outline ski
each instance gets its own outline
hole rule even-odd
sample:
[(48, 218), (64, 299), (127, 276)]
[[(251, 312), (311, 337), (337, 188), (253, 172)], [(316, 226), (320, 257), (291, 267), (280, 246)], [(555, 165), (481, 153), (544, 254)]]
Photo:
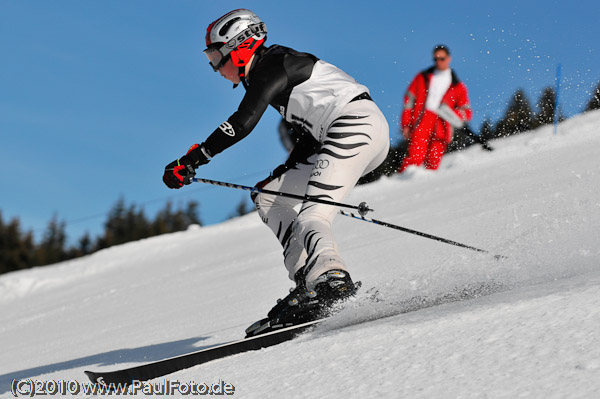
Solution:
[(275, 345), (291, 340), (301, 333), (320, 322), (322, 320), (316, 320), (294, 326), (280, 329), (240, 340), (227, 343), (178, 356), (121, 370), (100, 372), (84, 371), (91, 381), (102, 385), (117, 384), (129, 385), (134, 381), (145, 381), (163, 376), (201, 364), (214, 360), (249, 351), (257, 350)]
[[(245, 330), (250, 337), (174, 357), (121, 370), (100, 372), (84, 371), (92, 382), (107, 386), (130, 385), (135, 381), (145, 381), (163, 376), (201, 364), (244, 352), (256, 350), (276, 345), (290, 340), (327, 319), (323, 318), (313, 321), (287, 327), (280, 328), (282, 324), (271, 325), (272, 321), (265, 319), (259, 320)], [(346, 323), (335, 328), (343, 328), (415, 311), (447, 303), (457, 302), (480, 297), (503, 291), (507, 289), (503, 284), (492, 281), (471, 284), (461, 287), (457, 287), (449, 292), (431, 296), (416, 296), (397, 302), (391, 302), (387, 303), (387, 310)], [(381, 297), (377, 288), (366, 290), (367, 302), (386, 304), (385, 298)], [(272, 327), (276, 330), (269, 331)]]

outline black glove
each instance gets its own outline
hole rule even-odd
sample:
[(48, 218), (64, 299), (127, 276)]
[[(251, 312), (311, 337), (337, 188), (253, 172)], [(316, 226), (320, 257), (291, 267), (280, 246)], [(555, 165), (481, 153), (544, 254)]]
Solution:
[(198, 144), (194, 144), (188, 151), (186, 155), (168, 164), (165, 168), (163, 176), (163, 182), (170, 188), (175, 189), (179, 189), (185, 184), (190, 184), (195, 174), (195, 169), (202, 165), (207, 164), (210, 159), (208, 151)]

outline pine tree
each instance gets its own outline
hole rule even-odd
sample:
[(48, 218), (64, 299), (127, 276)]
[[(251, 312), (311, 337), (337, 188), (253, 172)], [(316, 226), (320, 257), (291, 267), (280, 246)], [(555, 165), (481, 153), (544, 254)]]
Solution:
[(166, 204), (164, 209), (158, 212), (153, 225), (154, 226), (153, 231), (155, 235), (165, 234), (177, 231), (184, 228), (180, 224), (176, 217), (176, 213), (172, 208), (172, 204), (169, 200)]
[(17, 218), (13, 218), (9, 223), (5, 224), (0, 211), (0, 274), (27, 268), (33, 266), (35, 252), (33, 238), (33, 234), (29, 232), (25, 234), (21, 233), (20, 223)]
[(493, 128), (491, 122), (487, 117), (483, 122), (480, 131), (480, 135), (482, 139), (486, 142), (491, 139), (493, 138)]
[(105, 226), (105, 232), (103, 237), (97, 241), (97, 249), (120, 244), (145, 238), (153, 235), (151, 224), (147, 219), (142, 208), (138, 210), (135, 204), (127, 206), (123, 197), (121, 197), (110, 210)]
[(518, 89), (512, 97), (504, 117), (498, 123), (494, 131), (494, 137), (505, 137), (526, 131), (531, 129), (533, 124), (531, 105), (522, 89)]
[(125, 235), (125, 217), (126, 211), (124, 198), (120, 197), (110, 210), (107, 220), (105, 223), (105, 230), (104, 237), (106, 246), (110, 246), (124, 242), (123, 238)]
[(87, 231), (83, 236), (78, 239), (78, 245), (70, 250), (69, 258), (75, 258), (83, 256), (90, 254), (93, 250), (92, 239)]
[(548, 124), (552, 124), (554, 120), (556, 100), (556, 95), (555, 91), (552, 87), (548, 87), (544, 89), (541, 95), (537, 106), (538, 108), (538, 112), (535, 117), (533, 125), (534, 128), (542, 126)]
[(66, 237), (65, 227), (67, 223), (58, 220), (58, 216), (55, 214), (48, 224), (41, 242), (37, 248), (36, 255), (36, 261), (38, 265), (46, 265), (59, 262), (67, 258), (67, 254), (65, 249)]
[(149, 222), (146, 217), (143, 208), (138, 209), (133, 203), (128, 209), (125, 216), (125, 233), (122, 238), (123, 242), (135, 241), (152, 235)]
[(588, 103), (585, 111), (588, 111), (600, 109), (600, 84), (599, 82), (592, 96)]
[(202, 226), (202, 223), (200, 218), (198, 214), (199, 210), (199, 203), (196, 201), (189, 201), (187, 205), (187, 207), (184, 213), (185, 215), (187, 225), (186, 228), (190, 225), (193, 224), (197, 225)]
[(153, 235), (156, 235), (175, 232), (184, 230), (192, 224), (203, 225), (198, 215), (199, 204), (195, 201), (190, 201), (185, 209), (180, 208), (175, 211), (172, 208), (172, 204), (169, 200), (166, 205), (165, 208), (158, 212), (151, 228)]

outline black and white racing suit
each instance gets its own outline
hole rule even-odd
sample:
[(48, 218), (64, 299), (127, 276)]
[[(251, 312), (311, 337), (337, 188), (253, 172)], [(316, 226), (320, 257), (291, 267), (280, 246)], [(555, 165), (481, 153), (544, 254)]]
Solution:
[[(307, 53), (301, 53), (286, 47), (276, 45), (258, 50), (244, 83), (246, 93), (237, 111), (208, 137), (203, 146), (213, 156), (245, 137), (256, 125), (269, 104), (274, 108), (301, 133), (301, 138), (292, 151), (287, 162), (276, 169), (270, 177), (262, 183), (266, 189), (316, 197), (338, 202), (343, 200), (360, 178), (380, 165), (387, 155), (389, 147), (389, 127), (383, 114), (370, 98), (368, 89), (338, 68)], [(253, 199), (262, 219), (275, 234), (283, 247), (284, 262), (291, 279), (304, 278), (308, 286), (321, 274), (332, 269), (347, 270), (339, 254), (331, 230), (331, 224), (337, 212), (336, 207), (275, 196), (260, 194)], [(306, 265), (301, 273), (295, 274)]]

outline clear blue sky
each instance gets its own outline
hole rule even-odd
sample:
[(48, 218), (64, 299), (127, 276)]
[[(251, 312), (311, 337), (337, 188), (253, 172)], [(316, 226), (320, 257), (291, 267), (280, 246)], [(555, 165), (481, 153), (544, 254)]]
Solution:
[[(54, 213), (66, 221), (69, 238), (73, 242), (87, 230), (94, 236), (100, 233), (108, 211), (121, 195), (129, 203), (142, 204), (150, 217), (169, 200), (177, 203), (195, 199), (201, 203), (200, 216), (207, 225), (223, 221), (248, 193), (196, 184), (172, 192), (160, 180), (165, 164), (182, 155), (192, 143), (200, 142), (235, 110), (244, 92), (211, 71), (203, 54), (206, 25), (223, 14), (240, 6), (254, 10), (269, 28), (268, 44), (282, 44), (312, 53), (342, 68), (368, 87), (389, 121), (393, 142), (399, 141), (397, 125), (404, 91), (416, 72), (430, 65), (432, 45), (445, 42), (453, 52), (453, 67), (467, 84), (475, 113), (472, 125), (478, 130), (485, 117), (496, 121), (503, 114), (512, 93), (523, 87), (534, 106), (544, 87), (553, 85), (558, 62), (562, 64), (564, 82), (561, 93), (561, 108), (568, 117), (581, 112), (600, 78), (600, 7), (597, 1), (507, 1), (503, 2), (457, 1), (402, 2), (398, 1), (150, 1), (46, 1), (0, 0), (0, 209), (5, 220), (18, 216), (26, 230), (33, 229), (38, 239)], [(210, 164), (199, 169), (198, 176), (252, 185), (286, 158), (276, 133), (279, 116), (270, 108), (250, 137), (216, 157)]]

